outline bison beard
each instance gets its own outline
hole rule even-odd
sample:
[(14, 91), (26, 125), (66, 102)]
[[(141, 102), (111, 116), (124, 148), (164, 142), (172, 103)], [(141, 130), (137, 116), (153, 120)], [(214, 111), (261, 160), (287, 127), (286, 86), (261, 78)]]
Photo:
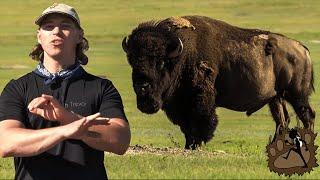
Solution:
[(161, 108), (173, 123), (179, 125), (186, 138), (185, 148), (194, 149), (212, 138), (218, 122), (215, 112), (216, 107), (224, 107), (232, 110), (244, 112), (250, 115), (268, 103), (272, 116), (276, 123), (276, 128), (280, 126), (285, 127), (289, 122), (289, 116), (286, 107), (287, 102), (292, 105), (297, 115), (303, 123), (305, 128), (312, 128), (314, 124), (315, 113), (309, 104), (309, 96), (314, 91), (313, 82), (313, 69), (308, 49), (299, 42), (288, 38), (283, 35), (255, 29), (245, 29), (233, 26), (223, 22), (206, 17), (198, 16), (187, 16), (183, 17), (173, 17), (157, 22), (148, 22), (140, 24), (131, 34), (123, 40), (122, 46), (127, 55), (128, 61), (132, 68), (132, 77), (134, 89), (137, 96), (137, 108), (145, 113), (155, 113)]

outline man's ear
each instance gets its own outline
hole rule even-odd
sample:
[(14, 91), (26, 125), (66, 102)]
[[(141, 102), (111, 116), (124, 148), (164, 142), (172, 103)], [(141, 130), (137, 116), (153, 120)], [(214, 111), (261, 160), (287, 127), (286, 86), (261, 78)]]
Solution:
[(37, 30), (37, 40), (39, 44), (41, 44), (40, 35), (41, 37), (40, 33), (40, 30)]

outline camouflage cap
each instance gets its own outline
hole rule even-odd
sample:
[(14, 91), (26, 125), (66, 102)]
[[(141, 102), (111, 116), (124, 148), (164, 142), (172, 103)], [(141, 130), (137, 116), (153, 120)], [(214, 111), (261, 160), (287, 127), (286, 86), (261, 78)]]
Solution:
[(68, 5), (60, 3), (54, 3), (53, 5), (44, 10), (40, 16), (36, 19), (35, 24), (36, 24), (40, 26), (42, 21), (47, 15), (56, 13), (58, 14), (62, 14), (66, 15), (74, 20), (81, 29), (80, 22), (80, 20), (78, 15), (74, 8)]

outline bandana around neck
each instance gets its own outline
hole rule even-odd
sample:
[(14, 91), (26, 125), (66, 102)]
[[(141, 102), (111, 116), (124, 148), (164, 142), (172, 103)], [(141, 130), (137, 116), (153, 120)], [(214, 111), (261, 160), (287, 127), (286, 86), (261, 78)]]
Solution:
[(49, 85), (57, 82), (58, 78), (60, 80), (70, 79), (69, 78), (73, 77), (77, 77), (82, 75), (83, 71), (83, 69), (79, 63), (76, 63), (73, 65), (56, 73), (50, 73), (44, 66), (42, 62), (40, 62), (37, 66), (37, 67), (33, 72), (40, 76), (44, 78), (44, 83), (47, 85)]

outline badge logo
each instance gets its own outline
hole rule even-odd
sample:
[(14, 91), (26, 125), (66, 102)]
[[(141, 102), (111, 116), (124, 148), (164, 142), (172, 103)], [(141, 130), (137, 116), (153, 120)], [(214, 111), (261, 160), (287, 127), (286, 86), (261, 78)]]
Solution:
[(318, 147), (314, 143), (317, 135), (311, 130), (298, 127), (292, 129), (286, 128), (279, 130), (279, 127), (272, 141), (272, 135), (269, 139), (269, 143), (266, 147), (268, 158), (268, 166), (270, 170), (280, 175), (282, 174), (290, 176), (294, 174), (302, 175), (307, 172), (312, 172), (313, 168), (318, 166), (316, 157), (316, 151)]

